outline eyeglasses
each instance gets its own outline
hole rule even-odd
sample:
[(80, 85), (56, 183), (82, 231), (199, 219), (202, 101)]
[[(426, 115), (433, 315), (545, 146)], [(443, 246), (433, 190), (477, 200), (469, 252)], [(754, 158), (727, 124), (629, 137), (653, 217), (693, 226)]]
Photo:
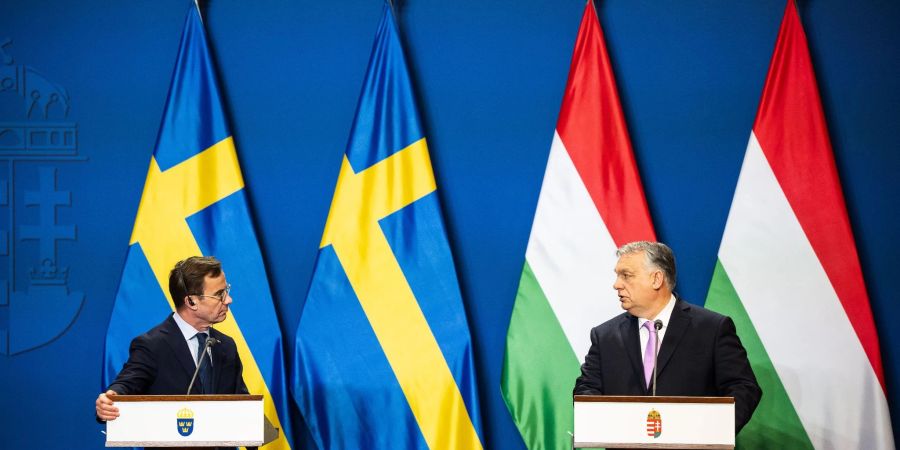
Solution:
[(222, 290), (220, 294), (215, 295), (195, 294), (195, 296), (200, 297), (205, 297), (212, 298), (217, 300), (221, 303), (224, 302), (230, 293), (231, 289), (231, 285), (226, 283), (226, 287)]

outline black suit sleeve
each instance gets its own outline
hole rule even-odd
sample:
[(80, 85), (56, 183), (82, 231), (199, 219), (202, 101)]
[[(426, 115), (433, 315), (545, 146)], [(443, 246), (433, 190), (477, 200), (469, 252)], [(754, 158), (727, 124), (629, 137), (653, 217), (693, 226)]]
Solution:
[(595, 328), (591, 330), (591, 346), (584, 362), (581, 367), (581, 375), (577, 378), (573, 392), (574, 395), (603, 395), (603, 383), (598, 329)]
[[(223, 394), (250, 394), (243, 379), (243, 365), (237, 347), (236, 342), (230, 337), (214, 330), (212, 335), (220, 341), (214, 352), (214, 365), (215, 369), (214, 373), (219, 375), (216, 385), (216, 393)], [(224, 371), (219, 374), (219, 370)]]
[(121, 395), (135, 395), (144, 393), (149, 385), (156, 379), (158, 369), (151, 342), (147, 335), (141, 335), (132, 340), (130, 347), (128, 360), (112, 384), (107, 388)]
[(249, 391), (244, 382), (242, 374), (243, 369), (241, 360), (239, 354), (236, 354), (236, 375), (235, 373), (236, 381), (236, 394), (249, 394)]
[(735, 398), (735, 421), (736, 433), (742, 429), (750, 419), (761, 398), (762, 393), (750, 365), (747, 354), (736, 333), (735, 325), (731, 318), (726, 317), (720, 323), (716, 339), (715, 352), (715, 381), (718, 392), (723, 396), (730, 396)]

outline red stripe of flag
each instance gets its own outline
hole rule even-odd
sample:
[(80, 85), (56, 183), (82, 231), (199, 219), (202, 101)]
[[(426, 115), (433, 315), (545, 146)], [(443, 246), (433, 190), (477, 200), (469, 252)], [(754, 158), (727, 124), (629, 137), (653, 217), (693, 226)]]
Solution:
[(584, 11), (576, 42), (563, 102), (557, 124), (557, 131), (569, 154), (601, 217), (617, 246), (636, 240), (656, 240), (655, 235), (633, 153), (600, 25), (592, 2), (588, 2)]

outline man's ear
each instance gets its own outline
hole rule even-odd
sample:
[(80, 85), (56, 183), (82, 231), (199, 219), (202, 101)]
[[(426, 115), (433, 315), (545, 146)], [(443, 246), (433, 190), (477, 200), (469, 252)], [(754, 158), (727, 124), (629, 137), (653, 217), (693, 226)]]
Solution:
[(185, 296), (184, 300), (186, 304), (193, 307), (195, 305), (194, 301), (189, 297), (191, 296)]
[(664, 280), (664, 276), (662, 272), (660, 271), (654, 271), (652, 275), (652, 279), (651, 281), (653, 289), (658, 290), (661, 288)]

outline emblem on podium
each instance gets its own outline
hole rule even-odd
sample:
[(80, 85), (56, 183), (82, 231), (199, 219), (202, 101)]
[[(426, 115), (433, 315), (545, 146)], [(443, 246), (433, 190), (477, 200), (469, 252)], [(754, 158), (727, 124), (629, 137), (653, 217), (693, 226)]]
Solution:
[(177, 412), (177, 419), (178, 431), (181, 436), (189, 436), (193, 431), (194, 419), (194, 415), (193, 411), (187, 408), (183, 408)]
[(662, 429), (662, 422), (660, 413), (654, 409), (651, 409), (647, 416), (646, 426), (647, 435), (657, 439), (661, 435)]

